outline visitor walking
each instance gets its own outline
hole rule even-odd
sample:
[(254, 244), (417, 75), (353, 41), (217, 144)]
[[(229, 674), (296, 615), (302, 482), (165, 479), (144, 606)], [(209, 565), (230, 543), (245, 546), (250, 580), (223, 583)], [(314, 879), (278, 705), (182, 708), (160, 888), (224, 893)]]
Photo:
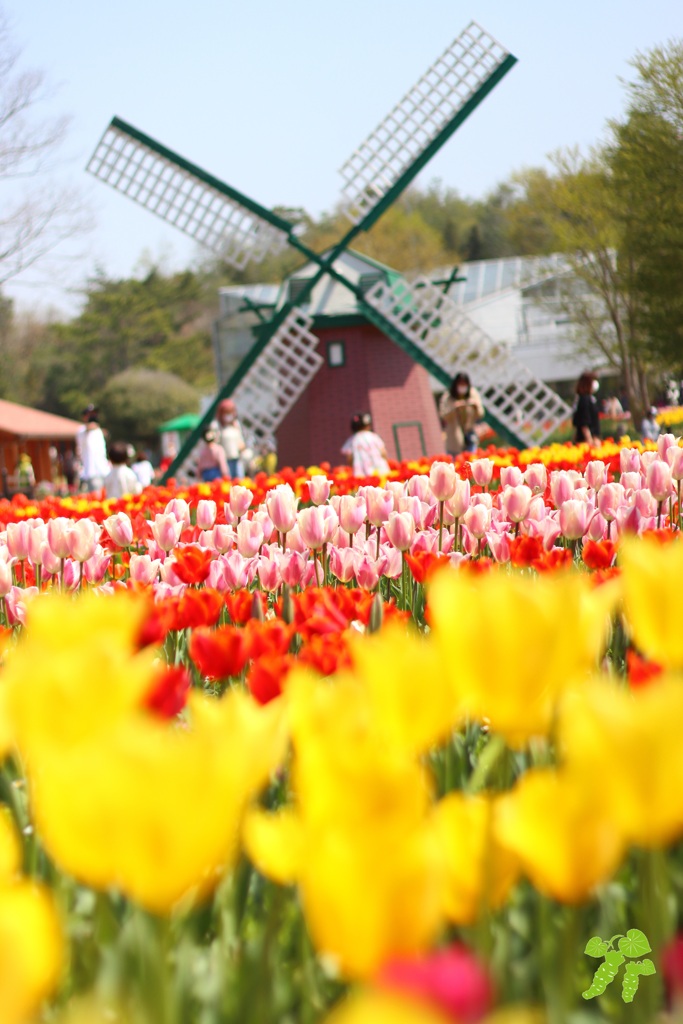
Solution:
[(596, 395), (599, 389), (599, 382), (594, 373), (584, 372), (580, 377), (576, 386), (576, 400), (572, 422), (575, 429), (574, 440), (576, 444), (586, 443), (592, 446), (599, 444), (600, 440), (599, 411)]
[(99, 414), (95, 406), (89, 404), (83, 412), (83, 424), (76, 433), (75, 440), (78, 459), (80, 467), (80, 486), (82, 491), (89, 492), (102, 489), (104, 478), (109, 474), (110, 466), (107, 456), (105, 437), (99, 423)]
[(218, 439), (218, 434), (209, 428), (203, 432), (203, 443), (200, 449), (197, 460), (197, 469), (203, 482), (209, 482), (220, 478), (230, 476), (228, 464), (224, 450)]
[(454, 378), (447, 393), (442, 396), (439, 406), (439, 413), (446, 435), (446, 450), (449, 455), (454, 456), (464, 451), (475, 452), (478, 447), (478, 437), (476, 431), (476, 424), (485, 417), (482, 401), (476, 388), (472, 386), (468, 373), (460, 372)]
[(644, 417), (641, 423), (641, 436), (643, 441), (657, 441), (661, 431), (656, 418), (657, 414), (657, 408), (652, 406)]
[(16, 486), (19, 493), (23, 494), (29, 498), (33, 498), (35, 483), (35, 475), (30, 455), (26, 452), (22, 452), (19, 457), (16, 474)]
[(356, 413), (351, 420), (351, 434), (341, 449), (342, 453), (353, 468), (354, 475), (358, 477), (364, 477), (372, 475), (385, 474), (389, 472), (386, 448), (382, 438), (372, 430), (372, 421), (370, 413)]
[(232, 478), (244, 476), (244, 469), (242, 457), (246, 447), (240, 423), (238, 419), (235, 403), (230, 399), (220, 401), (217, 410), (219, 438), (227, 460), (228, 474)]

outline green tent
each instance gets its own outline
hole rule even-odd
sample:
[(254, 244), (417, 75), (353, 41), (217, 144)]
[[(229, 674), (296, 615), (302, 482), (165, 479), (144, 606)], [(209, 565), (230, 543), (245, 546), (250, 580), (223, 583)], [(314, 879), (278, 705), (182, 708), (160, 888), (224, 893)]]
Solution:
[(200, 414), (186, 413), (174, 418), (160, 425), (158, 429), (160, 433), (174, 431), (180, 432), (193, 430), (200, 421)]

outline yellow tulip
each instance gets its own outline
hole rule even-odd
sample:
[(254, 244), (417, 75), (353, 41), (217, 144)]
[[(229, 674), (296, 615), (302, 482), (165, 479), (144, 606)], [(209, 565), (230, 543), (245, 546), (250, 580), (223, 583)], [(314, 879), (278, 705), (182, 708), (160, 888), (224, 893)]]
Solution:
[(683, 679), (679, 676), (662, 676), (645, 687), (632, 691), (605, 680), (566, 697), (559, 714), (559, 739), (568, 768), (579, 785), (594, 792), (605, 814), (613, 820), (627, 840), (644, 847), (659, 847), (683, 835), (683, 745), (680, 738), (683, 725)]
[[(455, 1024), (453, 1018), (423, 1000), (380, 990), (367, 990), (353, 994), (336, 1006), (325, 1020), (323, 1024)], [(478, 1024), (545, 1024), (546, 1018), (545, 1013), (537, 1009), (517, 1006), (512, 1006), (490, 1013), (480, 1020)]]
[(8, 655), (2, 674), (4, 696), (1, 702), (20, 751), (30, 759), (46, 747), (60, 748), (93, 736), (95, 732), (110, 729), (115, 722), (138, 706), (149, 689), (155, 652), (150, 649), (137, 653), (136, 640), (149, 606), (141, 596), (120, 592), (109, 598), (88, 593), (77, 599), (60, 595), (51, 595), (33, 603), (30, 609), (26, 630), (17, 646)]
[(340, 1003), (325, 1020), (324, 1024), (453, 1024), (452, 1018), (421, 1000), (383, 991), (371, 990), (353, 995)]
[(32, 802), (37, 830), (47, 850), (62, 869), (97, 888), (116, 887), (152, 912), (167, 913), (180, 901), (195, 902), (211, 891), (236, 859), (241, 816), (251, 796), (257, 792), (283, 755), (285, 738), (281, 710), (276, 701), (263, 708), (242, 692), (231, 691), (221, 701), (195, 696), (190, 702), (191, 724), (186, 728), (156, 721), (141, 714), (121, 722), (115, 729), (69, 748), (45, 754), (31, 766)]
[(19, 838), (7, 810), (3, 808), (0, 817), (0, 1019), (3, 1024), (22, 1024), (56, 987), (62, 968), (62, 939), (60, 926), (51, 894), (42, 886), (22, 879), (19, 874), (21, 853)]
[(318, 951), (333, 960), (344, 977), (370, 977), (389, 956), (425, 950), (435, 936), (442, 919), (444, 864), (435, 826), (430, 819), (432, 796), (429, 777), (416, 758), (388, 737), (375, 710), (369, 689), (347, 673), (330, 682), (295, 672), (289, 677), (286, 696), (294, 748), (292, 788), (297, 804), (286, 812), (270, 816), (254, 813), (246, 820), (245, 841), (248, 853), (262, 872), (278, 882), (297, 882), (310, 932)]
[(445, 904), (447, 917), (456, 924), (471, 924), (485, 906), (495, 908), (503, 903), (519, 875), (518, 859), (496, 841), (492, 820), (497, 813), (496, 801), (484, 796), (469, 797), (454, 791), (436, 805), (434, 816), (446, 861), (447, 878)]
[(683, 669), (683, 633), (680, 622), (680, 590), (683, 577), (683, 542), (679, 539), (664, 543), (652, 538), (623, 539), (619, 551), (619, 563), (622, 568), (622, 580), (625, 614), (637, 647), (649, 658), (671, 669)]
[(510, 793), (500, 798), (495, 821), (495, 832), (498, 842), (519, 858), (525, 873), (540, 892), (562, 902), (573, 903), (587, 899), (598, 884), (613, 876), (625, 851), (621, 832), (611, 817), (597, 779), (596, 790), (592, 792), (583, 779), (575, 779), (569, 772), (552, 769), (536, 769), (526, 773)]
[(422, 753), (447, 737), (460, 722), (463, 716), (450, 675), (444, 668), (439, 650), (434, 643), (406, 630), (403, 625), (391, 624), (375, 636), (359, 638), (351, 645), (354, 671), (368, 690), (375, 720), (393, 743), (413, 753)]
[(468, 713), (475, 719), (488, 718), (491, 729), (500, 733), (512, 747), (521, 747), (533, 736), (546, 735), (551, 728), (558, 698), (566, 687), (585, 677), (596, 665), (609, 635), (611, 613), (618, 595), (611, 583), (595, 588), (584, 574), (574, 572), (550, 574), (532, 580), (526, 576), (498, 573), (475, 576), (455, 571), (436, 574), (429, 590), (429, 607), (434, 639)]

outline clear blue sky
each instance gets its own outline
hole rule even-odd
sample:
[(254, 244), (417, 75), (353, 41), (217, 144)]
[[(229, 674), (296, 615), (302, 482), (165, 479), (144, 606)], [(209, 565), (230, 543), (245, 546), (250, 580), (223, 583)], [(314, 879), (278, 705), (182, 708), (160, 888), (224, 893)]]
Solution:
[(335, 205), (341, 185), (338, 167), (470, 20), (476, 20), (519, 58), (519, 62), (423, 172), (421, 184), (437, 177), (467, 197), (480, 197), (520, 167), (540, 165), (555, 148), (577, 144), (585, 148), (601, 139), (607, 119), (622, 112), (625, 94), (617, 79), (631, 75), (628, 62), (635, 52), (683, 35), (682, 0), (577, 0), (563, 4), (537, 0), (469, 0), (465, 2), (389, 0), (265, 0), (250, 4), (228, 0), (122, 0), (109, 4), (91, 0), (3, 0), (16, 40), (23, 48), (22, 66), (42, 69), (55, 91), (43, 111), (70, 115), (71, 123), (59, 176), (80, 188), (92, 211), (93, 228), (49, 278), (35, 269), (5, 289), (23, 306), (76, 308), (73, 292), (99, 264), (109, 275), (131, 275), (144, 252), (170, 267), (188, 266), (196, 256), (195, 243), (85, 173), (84, 166), (112, 115), (119, 116), (262, 203), (302, 206), (315, 215)]

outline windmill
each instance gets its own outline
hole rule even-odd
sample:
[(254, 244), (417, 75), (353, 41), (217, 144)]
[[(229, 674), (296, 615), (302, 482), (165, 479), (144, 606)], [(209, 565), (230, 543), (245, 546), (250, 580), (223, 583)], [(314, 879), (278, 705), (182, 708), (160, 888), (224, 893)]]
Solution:
[(445, 291), (426, 279), (381, 281), (367, 291), (340, 272), (338, 262), (358, 235), (370, 229), (460, 125), (513, 66), (517, 59), (474, 21), (451, 44), (343, 165), (342, 207), (352, 225), (342, 239), (324, 254), (315, 253), (298, 238), (295, 225), (194, 165), (117, 117), (111, 121), (88, 164), (87, 171), (215, 252), (236, 269), (292, 246), (314, 267), (295, 297), (289, 297), (268, 318), (256, 309), (251, 328), (254, 342), (182, 447), (167, 475), (173, 473), (189, 454), (222, 398), (233, 397), (243, 425), (255, 439), (272, 437), (280, 424), (323, 364), (311, 317), (304, 307), (313, 290), (325, 277), (350, 290), (366, 318), (446, 387), (457, 370), (465, 369), (481, 391), (489, 422), (515, 444), (539, 443), (571, 412), (556, 393), (517, 362), (506, 345), (494, 342), (461, 312)]

